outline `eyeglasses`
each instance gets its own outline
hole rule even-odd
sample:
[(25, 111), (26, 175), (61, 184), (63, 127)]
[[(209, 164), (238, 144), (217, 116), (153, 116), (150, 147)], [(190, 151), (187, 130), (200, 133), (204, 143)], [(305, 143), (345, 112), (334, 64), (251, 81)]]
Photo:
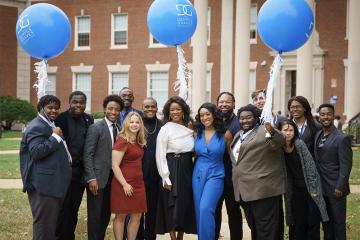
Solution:
[(299, 110), (303, 108), (304, 107), (300, 105), (296, 105), (294, 106), (290, 106), (290, 110)]

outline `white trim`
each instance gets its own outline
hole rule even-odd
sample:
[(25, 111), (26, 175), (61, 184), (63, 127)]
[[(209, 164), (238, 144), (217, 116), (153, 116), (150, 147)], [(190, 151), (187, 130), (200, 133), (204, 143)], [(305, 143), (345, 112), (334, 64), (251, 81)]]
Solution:
[[(81, 11), (81, 15), (79, 16), (75, 16), (74, 27), (74, 51), (87, 51), (91, 50), (91, 16), (89, 15), (84, 15), (83, 8)], [(89, 46), (78, 46), (78, 29), (77, 31), (78, 23), (78, 18), (82, 18), (80, 17), (89, 17), (90, 21), (89, 22), (90, 26), (89, 37)]]
[(348, 77), (348, 59), (343, 59), (344, 69), (344, 110), (343, 115), (347, 115), (347, 114), (349, 111), (349, 103), (351, 103), (352, 102), (350, 98), (351, 98), (350, 94), (348, 94), (349, 90)]
[(25, 9), (27, 5), (27, 1), (25, 0), (15, 0), (17, 1), (11, 0), (1, 0), (0, 2), (0, 6), (15, 7), (21, 9)]
[(111, 94), (112, 92), (112, 74), (115, 73), (127, 73), (128, 75), (128, 85), (129, 83), (129, 73), (131, 65), (121, 65), (120, 62), (117, 62), (116, 65), (107, 65), (108, 75), (108, 94)]
[[(124, 49), (128, 49), (128, 44), (129, 40), (128, 35), (129, 28), (129, 24), (127, 23), (126, 32), (126, 44), (116, 45), (115, 44), (114, 40), (115, 35), (114, 22), (115, 16), (118, 15), (118, 16), (123, 15), (127, 17), (127, 21), (128, 23), (128, 13), (121, 13), (119, 8), (117, 13), (112, 13), (111, 16), (111, 42), (110, 49), (113, 50)], [(126, 30), (121, 30), (124, 31)]]
[(73, 74), (74, 73), (91, 73), (93, 69), (93, 65), (85, 65), (82, 63), (81, 62), (79, 66), (72, 66), (70, 67)]
[[(150, 95), (150, 77), (151, 73), (164, 72), (168, 73), (167, 74), (168, 84), (167, 94), (169, 98), (169, 88), (170, 84), (169, 83), (170, 79), (169, 78), (169, 74), (170, 64), (147, 64), (146, 66), (145, 64), (147, 71), (147, 77), (146, 96), (149, 97)], [(161, 113), (162, 111), (163, 106), (160, 106), (163, 104), (158, 104), (158, 113)], [(159, 66), (159, 65), (164, 65), (160, 67)], [(158, 101), (157, 98), (156, 100)], [(154, 66), (155, 65), (157, 66)]]
[[(74, 91), (77, 89), (75, 88), (76, 82), (76, 75), (79, 74), (83, 73), (91, 75), (90, 76), (90, 95), (92, 95), (92, 77), (91, 73), (92, 69), (93, 66), (75, 66), (71, 66), (72, 74), (72, 91)], [(92, 106), (91, 102), (92, 100), (92, 96), (90, 96), (90, 101), (87, 101), (86, 108), (85, 110), (88, 112), (91, 112), (91, 108)], [(90, 71), (86, 71), (90, 68), (91, 67), (91, 69)], [(83, 71), (81, 71), (81, 68), (85, 70)], [(89, 96), (88, 97), (89, 99)]]
[(162, 72), (169, 71), (171, 64), (161, 64), (158, 62), (154, 63), (156, 64), (145, 64), (145, 69), (146, 67), (147, 72), (160, 72), (160, 71)]
[(343, 39), (348, 40), (349, 32), (349, 24), (350, 8), (349, 10), (350, 4), (350, 0), (346, 0), (346, 25), (345, 38)]
[[(250, 25), (249, 34), (250, 44), (257, 44), (257, 39), (258, 35), (257, 30), (257, 19), (258, 11), (258, 7), (257, 3), (252, 3), (250, 7)], [(257, 11), (256, 15), (256, 19), (255, 30), (254, 28), (255, 32), (255, 38), (251, 38), (250, 35), (251, 29), (252, 31), (251, 26), (251, 9), (254, 7), (256, 7), (256, 11)]]
[(149, 44), (148, 48), (165, 48), (169, 47), (165, 45), (160, 43), (154, 43), (153, 40), (154, 38), (150, 32), (149, 35)]
[(58, 67), (56, 66), (49, 66), (48, 64), (47, 68), (47, 72), (51, 74), (56, 74)]

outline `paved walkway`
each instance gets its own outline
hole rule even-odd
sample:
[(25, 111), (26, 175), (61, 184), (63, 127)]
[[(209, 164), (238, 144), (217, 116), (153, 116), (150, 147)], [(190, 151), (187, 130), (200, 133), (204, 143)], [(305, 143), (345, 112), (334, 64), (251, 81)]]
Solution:
[(5, 154), (19, 154), (19, 150), (1, 150), (0, 153), (0, 155)]

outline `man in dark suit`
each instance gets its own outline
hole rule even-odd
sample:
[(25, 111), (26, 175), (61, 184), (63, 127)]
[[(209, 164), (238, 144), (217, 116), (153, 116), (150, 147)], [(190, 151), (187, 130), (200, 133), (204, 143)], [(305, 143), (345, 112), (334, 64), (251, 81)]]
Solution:
[(123, 100), (117, 95), (108, 95), (103, 102), (103, 107), (105, 114), (105, 118), (89, 127), (86, 138), (84, 149), (84, 176), (85, 180), (88, 184), (87, 191), (88, 228), (88, 240), (95, 240), (104, 239), (106, 231), (110, 218), (110, 193), (112, 174), (112, 147), (116, 139), (116, 136), (120, 128), (117, 122), (120, 113), (123, 107)]
[[(225, 201), (226, 208), (228, 216), (228, 221), (230, 232), (230, 240), (240, 240), (243, 238), (242, 217), (240, 207), (240, 203), (235, 200), (233, 188), (232, 177), (232, 166), (229, 154), (226, 150), (223, 157), (224, 161), (225, 175), (224, 187), (224, 191), (222, 196), (219, 200), (218, 205), (215, 212), (215, 222), (216, 226), (215, 231), (216, 239), (218, 239), (220, 234), (222, 210), (223, 202)], [(233, 112), (235, 105), (235, 98), (232, 93), (228, 92), (223, 92), (218, 95), (217, 101), (217, 105), (218, 109), (222, 112), (225, 125), (226, 129), (230, 131), (233, 137), (240, 129), (239, 120)]]
[(337, 129), (334, 125), (335, 112), (332, 104), (322, 104), (319, 108), (319, 120), (323, 128), (315, 136), (315, 158), (320, 176), (322, 181), (323, 194), (326, 203), (330, 221), (323, 223), (324, 237), (325, 240), (346, 240), (346, 196), (350, 193), (349, 184), (349, 178), (352, 166), (352, 159), (351, 138)]
[(73, 91), (69, 97), (69, 104), (70, 106), (68, 110), (60, 114), (55, 121), (56, 125), (62, 129), (68, 148), (72, 158), (72, 179), (65, 198), (58, 218), (56, 234), (58, 240), (70, 240), (75, 239), (75, 231), (77, 223), (78, 212), (82, 199), (85, 188), (83, 172), (83, 153), (86, 135), (89, 126), (95, 122), (92, 116), (84, 112), (86, 107), (86, 95), (80, 91)]
[(56, 224), (59, 213), (71, 179), (71, 157), (67, 149), (66, 143), (62, 138), (62, 130), (54, 125), (54, 121), (58, 115), (61, 103), (59, 99), (52, 95), (46, 95), (40, 98), (37, 107), (39, 115), (29, 123), (22, 137), (20, 149), (20, 168), (23, 184), (23, 191), (27, 192), (33, 218), (33, 239), (39, 239), (44, 240), (55, 239)]

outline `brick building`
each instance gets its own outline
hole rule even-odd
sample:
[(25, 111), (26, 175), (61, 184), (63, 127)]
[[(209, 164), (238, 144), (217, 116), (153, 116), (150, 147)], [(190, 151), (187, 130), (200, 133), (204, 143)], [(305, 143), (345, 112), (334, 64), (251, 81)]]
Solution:
[[(89, 97), (88, 111), (101, 111), (102, 98), (110, 93), (118, 93), (123, 86), (128, 86), (135, 91), (135, 107), (140, 107), (142, 99), (148, 96), (154, 96), (159, 102), (160, 107), (169, 96), (174, 95), (173, 84), (176, 78), (177, 66), (177, 56), (175, 47), (166, 47), (156, 42), (148, 31), (146, 23), (147, 12), (153, 0), (110, 0), (102, 1), (80, 0), (53, 0), (48, 2), (61, 8), (68, 16), (72, 26), (72, 38), (68, 47), (61, 55), (49, 61), (48, 73), (51, 83), (48, 89), (49, 93), (55, 94), (63, 101), (63, 109), (66, 108), (68, 94), (75, 89), (84, 91)], [(234, 91), (238, 106), (248, 103), (251, 91), (266, 87), (270, 67), (275, 54), (263, 44), (256, 31), (256, 19), (257, 13), (265, 0), (195, 0), (198, 17), (198, 27), (191, 41), (183, 46), (186, 59), (194, 68), (194, 77), (189, 89), (190, 102), (194, 110), (202, 101), (215, 101), (219, 91)], [(287, 99), (293, 95), (305, 95), (315, 108), (335, 95), (338, 99), (335, 105), (338, 114), (351, 118), (356, 113), (360, 111), (360, 101), (354, 89), (360, 89), (360, 83), (354, 79), (360, 75), (360, 61), (359, 30), (355, 31), (353, 26), (360, 26), (360, 20), (357, 14), (360, 10), (359, 0), (308, 0), (315, 13), (315, 30), (309, 42), (297, 51), (283, 54), (284, 64), (281, 71), (280, 81), (274, 93), (274, 110), (286, 111)], [(28, 5), (38, 1), (14, 0), (0, 0), (0, 95), (10, 95), (29, 100), (35, 105), (37, 98), (32, 86), (36, 78), (33, 71), (36, 59), (32, 59), (16, 44), (15, 27), (18, 14)], [(208, 51), (195, 51), (202, 48)]]

